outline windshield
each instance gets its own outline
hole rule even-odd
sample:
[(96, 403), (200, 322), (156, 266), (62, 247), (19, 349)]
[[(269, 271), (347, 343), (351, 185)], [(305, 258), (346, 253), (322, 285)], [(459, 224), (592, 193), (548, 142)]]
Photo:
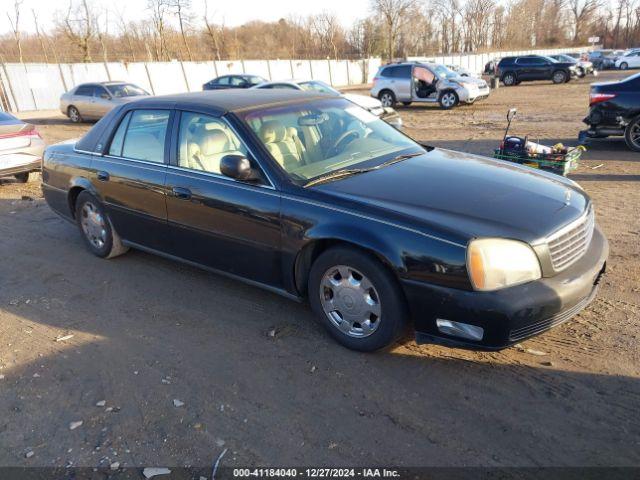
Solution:
[(336, 90), (327, 84), (323, 82), (319, 81), (309, 81), (305, 82), (298, 83), (303, 90), (312, 91), (317, 91), (321, 93), (335, 94), (340, 95), (340, 92)]
[(149, 95), (146, 91), (139, 87), (132, 84), (115, 84), (113, 85), (106, 85), (107, 89), (112, 96), (118, 98), (135, 96), (144, 95)]
[(313, 179), (347, 168), (375, 166), (399, 155), (425, 151), (422, 147), (371, 113), (341, 98), (337, 98), (265, 109), (247, 113), (242, 117), (270, 153), (273, 158), (295, 183), (302, 185)]
[(443, 78), (452, 78), (457, 77), (460, 75), (458, 73), (448, 68), (443, 65), (430, 65), (431, 68), (438, 77)]

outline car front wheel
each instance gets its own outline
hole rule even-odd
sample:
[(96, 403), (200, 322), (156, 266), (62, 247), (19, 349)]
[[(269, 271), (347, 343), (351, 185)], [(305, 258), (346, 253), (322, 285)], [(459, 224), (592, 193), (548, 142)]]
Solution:
[(395, 96), (392, 91), (387, 90), (383, 91), (379, 94), (379, 99), (382, 104), (383, 107), (391, 107), (395, 106), (396, 100)]
[(87, 191), (83, 191), (78, 196), (76, 203), (76, 210), (75, 214), (77, 223), (86, 245), (93, 254), (102, 258), (113, 258), (126, 252), (129, 249), (123, 245), (119, 236), (113, 227), (106, 213), (104, 208), (97, 198)]
[(403, 294), (397, 281), (392, 275), (380, 262), (363, 251), (346, 247), (335, 247), (324, 252), (314, 262), (309, 276), (308, 289), (310, 303), (314, 312), (331, 335), (340, 343), (348, 348), (361, 351), (373, 351), (390, 346), (404, 334), (407, 318), (407, 309)]
[(561, 84), (566, 82), (567, 80), (567, 76), (565, 72), (561, 71), (556, 71), (555, 73), (554, 71), (552, 78), (552, 82), (555, 84)]
[(623, 70), (627, 70), (629, 68), (628, 63), (624, 62), (623, 61), (620, 65), (620, 69)]
[(440, 105), (444, 109), (450, 109), (454, 107), (458, 104), (459, 100), (458, 95), (453, 91), (444, 91), (440, 96), (438, 100)]
[(637, 117), (626, 126), (624, 135), (627, 146), (633, 151), (640, 152), (640, 117)]

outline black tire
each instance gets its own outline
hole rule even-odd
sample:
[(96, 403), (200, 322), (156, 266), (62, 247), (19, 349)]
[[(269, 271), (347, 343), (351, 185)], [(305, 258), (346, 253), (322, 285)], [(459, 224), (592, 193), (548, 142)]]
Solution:
[(67, 115), (73, 124), (74, 123), (81, 123), (83, 120), (81, 115), (79, 111), (75, 106), (72, 105), (68, 107), (67, 111)]
[[(123, 245), (119, 236), (112, 225), (101, 202), (93, 195), (85, 190), (78, 195), (75, 208), (75, 216), (77, 224), (85, 244), (90, 251), (95, 255), (101, 258), (113, 258), (127, 252), (128, 248)], [(101, 234), (103, 234), (102, 245), (98, 245), (91, 237), (83, 225), (83, 220), (88, 217), (86, 208), (99, 215), (102, 221), (102, 225)]]
[(446, 110), (451, 109), (457, 106), (459, 102), (459, 98), (456, 92), (452, 90), (446, 90), (441, 93), (438, 99), (438, 102), (441, 107)]
[(402, 102), (402, 105), (405, 106), (409, 106), (413, 103), (409, 101), (410, 102)]
[(561, 70), (558, 70), (552, 73), (552, 82), (555, 84), (561, 84), (566, 83), (567, 79), (567, 73)]
[[(322, 253), (314, 262), (311, 269), (308, 282), (309, 301), (312, 309), (325, 328), (339, 343), (348, 348), (355, 350), (368, 352), (378, 350), (389, 346), (401, 338), (406, 330), (408, 315), (408, 311), (403, 293), (395, 277), (374, 257), (358, 249), (347, 247), (334, 247)], [(380, 315), (376, 320), (375, 329), (367, 336), (357, 337), (341, 330), (325, 311), (322, 304), (327, 299), (320, 297), (327, 294), (326, 288), (321, 286), (326, 274), (339, 266), (345, 266), (360, 272), (369, 281), (373, 288), (373, 293), (369, 297), (376, 297), (380, 311)]]
[(514, 72), (506, 72), (502, 77), (502, 81), (505, 86), (512, 86), (517, 84), (517, 78)]
[(24, 173), (15, 174), (14, 176), (17, 182), (20, 183), (28, 183), (28, 182), (30, 178), (30, 172), (22, 172)]
[(620, 70), (627, 70), (629, 67), (627, 62), (622, 62), (620, 65)]
[(384, 107), (394, 107), (397, 101), (395, 95), (391, 90), (386, 89), (379, 92), (378, 98), (381, 102)]
[(640, 152), (640, 117), (637, 117), (629, 123), (625, 129), (624, 135), (625, 141), (628, 147), (633, 151)]

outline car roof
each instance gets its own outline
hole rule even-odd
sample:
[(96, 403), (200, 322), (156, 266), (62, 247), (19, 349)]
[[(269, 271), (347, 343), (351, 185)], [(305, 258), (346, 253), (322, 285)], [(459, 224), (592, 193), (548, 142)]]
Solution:
[(154, 97), (149, 97), (129, 103), (130, 106), (183, 108), (188, 107), (204, 107), (220, 115), (233, 111), (250, 110), (293, 103), (297, 103), (329, 98), (325, 95), (317, 92), (283, 89), (242, 89), (232, 90), (217, 90), (177, 94)]

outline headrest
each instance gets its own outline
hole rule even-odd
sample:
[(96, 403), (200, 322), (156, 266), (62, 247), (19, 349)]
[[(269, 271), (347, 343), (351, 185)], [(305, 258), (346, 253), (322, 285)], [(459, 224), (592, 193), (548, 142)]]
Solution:
[(285, 140), (287, 136), (287, 130), (280, 122), (276, 121), (268, 121), (261, 126), (259, 134), (261, 139), (264, 143), (272, 143), (281, 142)]
[(200, 148), (203, 155), (207, 156), (223, 152), (228, 150), (228, 139), (225, 133), (218, 129), (216, 130), (210, 130), (203, 134), (200, 143)]

